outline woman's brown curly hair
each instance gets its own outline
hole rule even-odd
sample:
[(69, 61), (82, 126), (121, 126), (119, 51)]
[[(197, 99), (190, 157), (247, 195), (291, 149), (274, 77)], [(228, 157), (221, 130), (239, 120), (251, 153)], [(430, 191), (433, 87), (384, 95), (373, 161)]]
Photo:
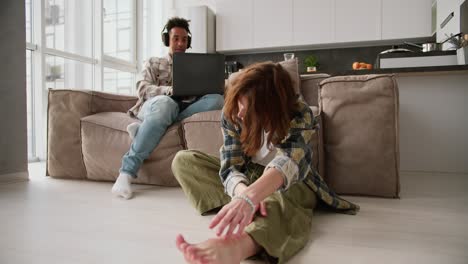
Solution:
[[(293, 113), (298, 108), (297, 101), (297, 97), (294, 91), (292, 80), (287, 71), (283, 69), (281, 65), (271, 62), (256, 63), (243, 70), (227, 89), (225, 96), (225, 104), (223, 110), (224, 115), (230, 122), (241, 126), (242, 128), (240, 139), (244, 153), (252, 157), (261, 147), (263, 143), (263, 135), (264, 131), (268, 131), (267, 143), (278, 144), (285, 138), (288, 132)], [(237, 117), (239, 111), (238, 100), (244, 96), (247, 98), (248, 103), (244, 118), (241, 120)]]

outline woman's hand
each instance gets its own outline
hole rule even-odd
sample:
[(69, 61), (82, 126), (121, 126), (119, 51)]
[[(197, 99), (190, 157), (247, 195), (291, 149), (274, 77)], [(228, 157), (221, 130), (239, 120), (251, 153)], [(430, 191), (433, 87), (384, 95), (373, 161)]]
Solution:
[[(230, 203), (224, 206), (213, 219), (210, 224), (208, 228), (212, 229), (218, 226), (217, 233), (216, 231), (217, 236), (221, 236), (224, 232), (226, 228), (228, 228), (225, 234), (225, 239), (233, 235), (238, 235), (242, 234), (246, 226), (251, 223), (257, 210), (260, 210), (260, 214), (263, 216), (267, 216), (265, 203), (261, 202), (255, 206), (255, 210), (252, 210), (252, 206), (245, 200), (241, 198), (233, 198)], [(234, 232), (237, 226), (236, 234)]]

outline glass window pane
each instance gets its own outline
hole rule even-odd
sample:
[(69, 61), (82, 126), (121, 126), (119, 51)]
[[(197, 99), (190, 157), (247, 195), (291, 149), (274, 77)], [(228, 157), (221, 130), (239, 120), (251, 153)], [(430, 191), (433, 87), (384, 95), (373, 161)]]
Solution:
[(31, 56), (32, 52), (30, 50), (26, 50), (26, 81), (27, 87), (26, 85), (27, 93), (27, 137), (28, 155), (28, 159), (31, 159), (36, 156), (34, 145), (34, 141), (33, 139), (35, 135), (34, 131), (33, 103), (34, 97), (33, 99), (32, 82), (32, 63)]
[(31, 0), (25, 0), (25, 14), (26, 24), (25, 22), (26, 30), (26, 42), (32, 42), (32, 5)]
[(161, 1), (147, 0), (143, 0), (143, 20), (142, 31), (143, 50), (141, 51), (143, 60), (146, 60), (150, 57), (154, 56), (159, 57), (167, 55), (167, 49), (162, 42), (160, 33), (164, 26), (167, 21), (167, 15), (172, 8), (172, 2), (167, 0)]
[(90, 57), (92, 56), (92, 47), (93, 29), (92, 25), (93, 21), (93, 0), (82, 0), (78, 1), (74, 0), (47, 0), (45, 3), (45, 23), (46, 45), (47, 47), (85, 56)]
[(132, 0), (104, 0), (103, 7), (104, 5), (104, 54), (131, 62), (135, 61), (134, 42), (134, 34), (135, 30), (133, 21), (135, 13), (133, 2)]
[(129, 72), (125, 72), (109, 68), (104, 68), (104, 90), (105, 92), (121, 94), (129, 95), (133, 95), (135, 92), (135, 74)]
[(55, 56), (46, 56), (46, 68), (45, 70), (46, 88), (61, 89), (84, 89), (93, 90), (93, 65), (91, 64), (81, 62), (62, 58)]

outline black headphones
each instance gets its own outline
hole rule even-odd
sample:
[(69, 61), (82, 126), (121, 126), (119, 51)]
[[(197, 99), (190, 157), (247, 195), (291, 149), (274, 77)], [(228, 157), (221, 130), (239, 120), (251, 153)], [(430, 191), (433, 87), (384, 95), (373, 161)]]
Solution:
[[(169, 47), (169, 42), (170, 44), (169, 37), (169, 32), (167, 31), (167, 27), (169, 22), (166, 24), (161, 32), (162, 41), (165, 46), (168, 47)], [(189, 29), (187, 28), (183, 28), (187, 30), (188, 34), (187, 45), (187, 49), (190, 48), (191, 48), (191, 33)]]

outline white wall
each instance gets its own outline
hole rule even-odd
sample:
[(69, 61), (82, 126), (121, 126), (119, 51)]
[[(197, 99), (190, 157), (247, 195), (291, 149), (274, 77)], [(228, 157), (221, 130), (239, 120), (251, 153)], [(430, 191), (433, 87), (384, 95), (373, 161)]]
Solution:
[(400, 149), (401, 171), (430, 171), (468, 173), (468, 73), (456, 73), (426, 73), (426, 75), (418, 76), (397, 77), (400, 95)]
[(0, 128), (0, 182), (9, 181), (16, 177), (21, 178), (27, 178), (27, 134), (26, 93), (26, 59), (25, 55), (26, 51), (25, 46), (25, 1), (11, 0), (3, 0), (0, 9), (0, 35), (2, 39), (0, 42), (0, 110), (2, 117)]

